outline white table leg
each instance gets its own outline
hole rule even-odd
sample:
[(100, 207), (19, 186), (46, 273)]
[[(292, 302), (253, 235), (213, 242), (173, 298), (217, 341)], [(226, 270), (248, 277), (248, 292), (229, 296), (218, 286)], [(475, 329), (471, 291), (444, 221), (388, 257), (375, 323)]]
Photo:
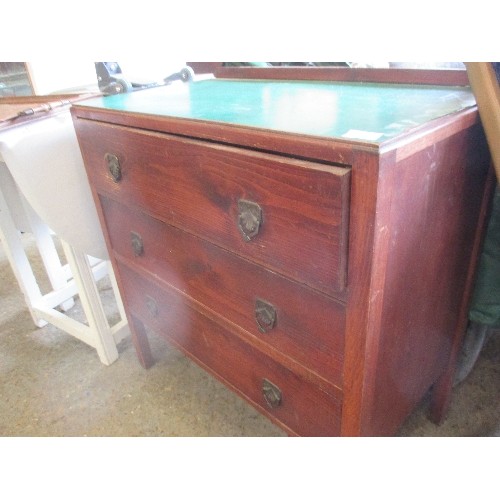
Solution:
[(97, 287), (94, 278), (87, 256), (61, 240), (63, 248), (74, 278), (76, 282), (82, 306), (87, 318), (91, 332), (94, 337), (94, 344), (101, 362), (108, 365), (115, 361), (118, 357), (118, 353), (115, 340), (104, 311)]
[(33, 308), (32, 304), (39, 301), (42, 297), (40, 289), (33, 273), (31, 265), (26, 254), (21, 240), (19, 231), (15, 226), (11, 213), (1, 189), (0, 190), (0, 236), (8, 259), (25, 299), (26, 304), (36, 326), (40, 327), (45, 326), (47, 322), (39, 318)]
[[(53, 241), (50, 228), (44, 223), (32, 208), (20, 192), (20, 196), (25, 213), (29, 222), (30, 227), (33, 234), (48, 277), (53, 289), (56, 290), (63, 288), (67, 283), (70, 276), (65, 271), (64, 267), (61, 263), (58, 253)], [(71, 298), (60, 304), (61, 310), (68, 311), (74, 304), (74, 299)]]

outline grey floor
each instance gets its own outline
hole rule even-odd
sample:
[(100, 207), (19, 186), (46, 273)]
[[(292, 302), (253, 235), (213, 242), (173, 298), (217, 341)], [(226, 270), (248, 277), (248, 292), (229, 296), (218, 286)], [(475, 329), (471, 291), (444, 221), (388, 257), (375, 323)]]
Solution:
[[(94, 350), (51, 325), (39, 329), (34, 326), (5, 255), (0, 244), (0, 436), (285, 436), (284, 432), (212, 377), (154, 335), (150, 337), (156, 364), (147, 371), (139, 365), (130, 338), (119, 344), (120, 358), (109, 367), (101, 364)], [(442, 425), (436, 426), (427, 419), (428, 403), (425, 399), (400, 429), (399, 436), (500, 436), (500, 335), (494, 335), (486, 346), (474, 370), (467, 380), (455, 388), (448, 417)], [(40, 260), (30, 235), (23, 235), (23, 241), (42, 286), (46, 287), (47, 281), (41, 270)], [(111, 323), (117, 319), (109, 283), (106, 279), (99, 283)], [(70, 315), (82, 319), (82, 313), (78, 300)]]

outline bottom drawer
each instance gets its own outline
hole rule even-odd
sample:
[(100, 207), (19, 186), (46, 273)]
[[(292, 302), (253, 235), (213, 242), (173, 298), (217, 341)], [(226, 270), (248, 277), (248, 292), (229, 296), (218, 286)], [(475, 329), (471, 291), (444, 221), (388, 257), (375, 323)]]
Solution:
[(159, 286), (122, 263), (118, 263), (125, 301), (131, 314), (143, 322), (154, 331), (171, 341), (193, 359), (220, 379), (271, 419), (290, 433), (307, 436), (337, 436), (340, 432), (341, 406), (339, 390), (323, 382), (321, 387), (313, 381), (315, 376), (306, 377), (298, 374), (246, 343), (234, 333), (190, 307), (176, 291)]

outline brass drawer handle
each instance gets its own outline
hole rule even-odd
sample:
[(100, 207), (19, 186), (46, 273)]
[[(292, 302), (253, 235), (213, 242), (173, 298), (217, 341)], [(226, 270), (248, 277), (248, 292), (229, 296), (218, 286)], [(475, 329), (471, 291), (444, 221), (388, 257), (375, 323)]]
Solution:
[(260, 332), (264, 333), (268, 332), (274, 328), (276, 324), (277, 316), (276, 308), (271, 304), (260, 299), (256, 299), (255, 304), (255, 318)]
[(109, 171), (112, 177), (115, 182), (119, 182), (122, 178), (122, 174), (121, 167), (119, 159), (116, 155), (109, 153), (105, 153), (105, 160)]
[(157, 304), (156, 300), (148, 295), (146, 295), (145, 298), (145, 302), (148, 310), (151, 317), (157, 317), (159, 313), (158, 305)]
[(256, 237), (262, 224), (262, 208), (256, 203), (245, 200), (238, 200), (238, 227), (245, 241), (249, 241)]
[(130, 233), (131, 243), (134, 255), (137, 257), (142, 255), (144, 251), (144, 247), (142, 238), (139, 234), (132, 231)]
[(282, 401), (282, 394), (280, 389), (275, 385), (268, 380), (263, 378), (262, 387), (262, 393), (265, 400), (267, 404), (270, 408), (274, 409), (280, 406)]

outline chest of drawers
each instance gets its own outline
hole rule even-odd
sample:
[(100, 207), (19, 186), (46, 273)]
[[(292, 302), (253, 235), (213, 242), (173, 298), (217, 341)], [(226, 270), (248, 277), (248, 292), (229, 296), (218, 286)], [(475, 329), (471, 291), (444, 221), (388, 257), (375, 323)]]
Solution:
[(85, 101), (72, 108), (75, 128), (116, 274), (124, 299), (139, 360), (147, 368), (152, 362), (145, 326), (168, 340), (292, 435), (393, 435), (405, 418), (432, 387), (434, 418), (443, 417), (449, 397), (454, 359), (466, 321), (466, 309), (489, 195), (488, 152), (472, 96), (465, 89), (386, 85), (210, 80)]

